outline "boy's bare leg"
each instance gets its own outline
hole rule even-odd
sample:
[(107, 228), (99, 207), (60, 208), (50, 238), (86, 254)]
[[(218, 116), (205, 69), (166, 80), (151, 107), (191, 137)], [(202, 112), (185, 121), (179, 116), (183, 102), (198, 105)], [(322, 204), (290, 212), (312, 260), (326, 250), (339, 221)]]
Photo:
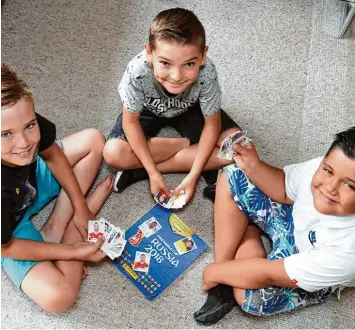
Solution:
[[(84, 263), (79, 261), (58, 261), (54, 262), (46, 261), (37, 264), (28, 272), (23, 281), (21, 287), (25, 294), (45, 310), (53, 312), (60, 312), (66, 310), (72, 305), (76, 298), (80, 288), (80, 284), (83, 272)], [(112, 190), (112, 178), (108, 177), (98, 185), (94, 192), (87, 198), (88, 205), (91, 211), (96, 214), (102, 206)], [(74, 244), (83, 240), (73, 221), (69, 221), (68, 225), (63, 236), (62, 243), (69, 244)], [(68, 220), (63, 217), (59, 220)]]
[[(170, 158), (164, 162), (158, 163), (157, 168), (161, 173), (180, 172), (187, 172), (191, 170), (193, 163), (197, 153), (198, 144), (194, 144), (183, 149), (175, 154)], [(211, 155), (205, 165), (203, 170), (209, 170), (218, 169), (233, 163), (233, 160), (228, 160), (222, 159), (217, 157), (220, 147), (224, 139), (228, 136), (240, 130), (239, 128), (233, 128), (223, 132), (220, 136), (214, 149)]]
[[(83, 193), (85, 195), (92, 184), (99, 170), (102, 160), (102, 152), (105, 140), (101, 133), (95, 129), (87, 129), (85, 130), (66, 137), (62, 140), (63, 150), (76, 176)], [(73, 210), (72, 205), (65, 191), (62, 188), (51, 214), (48, 219), (48, 220), (41, 230), (41, 233), (46, 242), (60, 242), (61, 239), (70, 219), (73, 217)]]
[[(248, 226), (248, 219), (238, 208), (233, 199), (227, 179), (227, 175), (223, 171), (217, 183), (217, 191), (216, 195), (214, 220), (215, 224), (215, 253), (214, 274), (222, 281), (214, 284), (222, 283), (232, 286), (235, 278), (233, 270), (234, 265), (233, 260), (256, 257), (266, 258), (266, 254), (264, 248), (261, 238), (261, 232), (259, 228), (252, 226)], [(245, 293), (245, 289), (233, 288), (235, 298), (239, 305), (243, 304)]]
[[(248, 226), (247, 230), (242, 240), (235, 256), (235, 260), (240, 259), (257, 257), (262, 258), (266, 258), (266, 254), (263, 243), (261, 239), (261, 230), (254, 226)], [(238, 304), (242, 307), (245, 297), (245, 289), (233, 288), (235, 298)]]
[[(106, 142), (103, 153), (104, 158), (108, 165), (119, 170), (126, 170), (140, 168), (143, 166), (131, 148), (128, 142), (120, 139), (113, 139)], [(174, 155), (179, 151), (189, 146), (191, 142), (186, 138), (172, 138), (154, 137), (147, 141), (148, 146), (154, 161), (157, 164), (161, 163), (172, 157)]]
[[(240, 212), (239, 208), (236, 206), (229, 187), (227, 178), (227, 174), (223, 171), (217, 182), (214, 215), (215, 239), (215, 261), (212, 265), (224, 264), (234, 259), (238, 248), (248, 228), (248, 220), (246, 216)], [(208, 296), (206, 301), (202, 307), (194, 313), (194, 317), (197, 322), (206, 325), (210, 325), (217, 322), (229, 312), (231, 311), (234, 305), (234, 293), (232, 287), (223, 285), (216, 285), (220, 283), (213, 283), (214, 288), (208, 291)], [(205, 269), (204, 274), (204, 283), (205, 281), (206, 271)]]
[[(166, 161), (157, 165), (157, 169), (162, 173), (188, 172), (191, 170), (193, 163), (197, 153), (198, 144), (194, 144), (180, 151), (174, 155)], [(219, 147), (215, 147), (210, 157), (207, 161), (203, 169), (204, 171), (218, 169), (233, 163), (233, 160), (228, 160), (222, 159), (217, 156), (219, 151)]]
[(239, 209), (236, 205), (231, 193), (227, 177), (227, 175), (224, 171), (220, 176), (217, 182), (216, 195), (214, 211), (215, 244), (215, 261), (216, 263), (235, 259), (236, 252), (246, 232), (248, 225), (248, 219)]

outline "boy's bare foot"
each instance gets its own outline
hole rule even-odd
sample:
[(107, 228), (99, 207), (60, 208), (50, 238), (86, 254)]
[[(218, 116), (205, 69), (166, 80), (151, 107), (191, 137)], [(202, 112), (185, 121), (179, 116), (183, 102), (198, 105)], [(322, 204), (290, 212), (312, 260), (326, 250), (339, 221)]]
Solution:
[[(113, 176), (108, 176), (100, 183), (98, 185), (95, 189), (87, 198), (87, 203), (89, 208), (95, 215), (101, 208), (113, 189)], [(58, 243), (62, 240), (63, 232), (56, 230), (55, 223), (49, 227), (48, 225), (44, 225), (40, 232), (45, 242), (49, 242)]]
[(108, 197), (111, 193), (113, 189), (113, 182), (114, 178), (110, 175), (103, 180), (87, 198), (87, 203), (89, 208), (92, 212), (93, 214), (97, 214), (98, 212), (101, 208)]

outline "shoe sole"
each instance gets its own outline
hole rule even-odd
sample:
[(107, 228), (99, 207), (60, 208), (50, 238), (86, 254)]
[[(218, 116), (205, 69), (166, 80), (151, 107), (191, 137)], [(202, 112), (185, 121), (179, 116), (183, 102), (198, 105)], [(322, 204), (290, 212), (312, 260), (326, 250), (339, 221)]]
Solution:
[(113, 189), (115, 192), (119, 192), (119, 190), (117, 188), (117, 184), (123, 172), (124, 171), (118, 171), (116, 175), (115, 180), (113, 185)]
[(198, 320), (196, 317), (195, 319), (197, 323), (202, 325), (209, 326), (216, 324), (219, 321), (227, 314), (232, 310), (235, 305), (233, 302), (229, 302), (223, 305), (215, 311), (211, 312), (212, 311), (209, 311), (199, 316), (198, 315)]

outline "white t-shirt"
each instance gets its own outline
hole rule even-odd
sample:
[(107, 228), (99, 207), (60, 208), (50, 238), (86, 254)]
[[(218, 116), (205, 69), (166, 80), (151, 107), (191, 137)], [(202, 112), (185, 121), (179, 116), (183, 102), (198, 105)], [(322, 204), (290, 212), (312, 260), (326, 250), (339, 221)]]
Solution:
[(189, 107), (199, 102), (204, 116), (208, 116), (213, 114), (220, 110), (221, 102), (221, 91), (218, 80), (217, 71), (212, 61), (207, 57), (205, 65), (200, 68), (198, 77), (194, 83), (186, 90), (182, 93), (177, 95), (171, 96), (164, 92), (162, 88), (155, 78), (153, 67), (147, 60), (145, 49), (130, 61), (119, 85), (118, 90), (123, 104), (128, 111), (135, 113), (141, 113), (143, 107), (153, 112), (156, 116), (168, 118), (175, 117), (187, 111)]
[(284, 262), (286, 272), (291, 280), (296, 280), (298, 286), (307, 291), (312, 292), (326, 287), (343, 286), (355, 286), (355, 215), (344, 217), (331, 216), (321, 214), (314, 208), (313, 201), (313, 196), (311, 190), (311, 183), (313, 176), (324, 158), (318, 158), (299, 164), (290, 165), (284, 168), (286, 189), (287, 196), (294, 201), (293, 210), (294, 231), (295, 241), (299, 253), (286, 258)]

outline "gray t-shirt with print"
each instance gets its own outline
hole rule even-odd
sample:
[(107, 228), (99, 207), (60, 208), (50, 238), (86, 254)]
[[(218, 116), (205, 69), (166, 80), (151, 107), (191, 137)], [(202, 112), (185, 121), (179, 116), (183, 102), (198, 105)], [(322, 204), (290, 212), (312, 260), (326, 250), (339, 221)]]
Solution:
[(118, 90), (123, 104), (129, 112), (140, 113), (145, 108), (153, 112), (156, 116), (170, 118), (177, 116), (187, 111), (187, 109), (199, 101), (203, 115), (208, 116), (213, 114), (220, 110), (221, 98), (221, 92), (216, 69), (212, 61), (208, 57), (205, 65), (200, 68), (199, 74), (197, 80), (186, 90), (182, 93), (174, 96), (169, 96), (164, 92), (159, 83), (155, 79), (152, 65), (148, 63), (145, 49), (130, 61), (119, 85)]

